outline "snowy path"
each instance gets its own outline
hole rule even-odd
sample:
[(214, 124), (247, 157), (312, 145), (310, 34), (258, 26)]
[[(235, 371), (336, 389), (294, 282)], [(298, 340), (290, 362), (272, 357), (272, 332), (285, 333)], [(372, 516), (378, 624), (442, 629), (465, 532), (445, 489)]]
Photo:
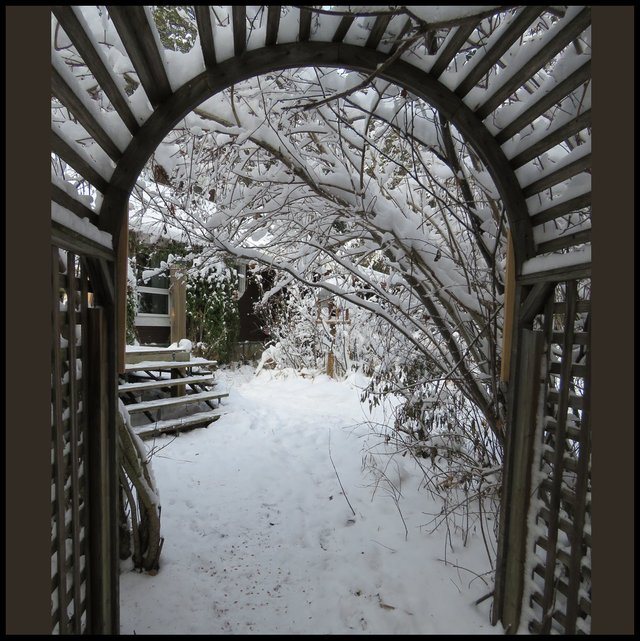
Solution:
[[(362, 470), (364, 438), (363, 417), (355, 387), (327, 379), (278, 378), (268, 371), (253, 379), (248, 369), (234, 373), (220, 371), (218, 378), (231, 387), (226, 404), (231, 413), (209, 428), (156, 440), (155, 446), (169, 445), (153, 457), (153, 467), (160, 492), (164, 541), (160, 572), (154, 577), (129, 571), (130, 561), (124, 562), (121, 578), (121, 633), (126, 634), (228, 634), (485, 633), (499, 632), (488, 623), (488, 601), (477, 607), (470, 605), (489, 588), (473, 575), (436, 560), (444, 556), (444, 533), (431, 534), (420, 526), (428, 521), (429, 499), (424, 491), (417, 492), (419, 477), (411, 478), (409, 467), (393, 470), (404, 481), (401, 509), (409, 534), (389, 493), (382, 486), (374, 493), (372, 477)], [(448, 560), (481, 573), (487, 569), (479, 541), (473, 540), (471, 547), (448, 550)], [(341, 492), (331, 458), (337, 469), (355, 516)]]

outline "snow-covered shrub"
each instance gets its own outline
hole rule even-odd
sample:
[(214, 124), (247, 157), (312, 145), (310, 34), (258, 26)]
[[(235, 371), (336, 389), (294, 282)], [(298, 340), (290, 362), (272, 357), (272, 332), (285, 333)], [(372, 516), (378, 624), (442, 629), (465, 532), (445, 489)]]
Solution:
[(236, 297), (237, 287), (237, 272), (222, 261), (213, 261), (197, 258), (188, 273), (186, 299), (187, 321), (187, 334), (194, 347), (194, 353), (226, 363), (233, 354), (233, 347), (237, 341), (239, 330), (239, 315)]

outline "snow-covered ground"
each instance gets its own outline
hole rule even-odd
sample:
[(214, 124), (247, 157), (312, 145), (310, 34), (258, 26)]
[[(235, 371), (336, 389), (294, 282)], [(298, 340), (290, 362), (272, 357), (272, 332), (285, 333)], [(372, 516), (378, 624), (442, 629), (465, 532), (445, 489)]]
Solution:
[[(433, 532), (429, 523), (440, 508), (421, 486), (421, 477), (410, 457), (373, 457), (367, 453), (379, 443), (365, 423), (370, 418), (358, 400), (363, 380), (335, 381), (323, 375), (308, 379), (289, 372), (263, 371), (256, 377), (252, 368), (218, 370), (217, 379), (231, 391), (224, 403), (229, 413), (207, 428), (145, 442), (154, 452), (152, 463), (162, 503), (162, 533), (165, 540), (157, 576), (132, 572), (130, 560), (123, 562), (120, 586), (121, 634), (424, 634), (441, 633), (482, 634), (503, 633), (489, 624), (490, 598), (473, 605), (491, 589), (490, 567), (479, 531), (470, 533), (466, 547), (454, 531), (449, 545), (445, 527)], [(398, 502), (396, 491), (372, 472), (381, 469), (402, 495)]]

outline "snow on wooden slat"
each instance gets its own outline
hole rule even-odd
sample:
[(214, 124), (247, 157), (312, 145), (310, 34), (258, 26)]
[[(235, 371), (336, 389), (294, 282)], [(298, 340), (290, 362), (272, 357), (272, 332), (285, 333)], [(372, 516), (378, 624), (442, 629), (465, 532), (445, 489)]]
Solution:
[(71, 145), (59, 135), (58, 131), (52, 131), (52, 151), (90, 183), (99, 191), (104, 194), (108, 187), (108, 179), (105, 179), (97, 170), (94, 163), (88, 158), (79, 145), (75, 144)]
[(476, 19), (470, 19), (456, 28), (452, 29), (441, 49), (440, 54), (435, 62), (429, 72), (437, 78), (443, 73), (467, 40), (476, 29), (478, 22)]
[(113, 160), (117, 162), (122, 155), (122, 151), (114, 141), (121, 136), (112, 136), (113, 130), (102, 116), (97, 106), (91, 102), (86, 93), (79, 86), (74, 76), (66, 68), (66, 64), (59, 60), (58, 56), (52, 55), (52, 92), (74, 115), (80, 123), (107, 154)]
[(552, 123), (554, 124), (545, 131), (546, 135), (538, 140), (522, 151), (509, 162), (515, 170), (553, 147), (565, 141), (571, 136), (576, 134), (591, 125), (591, 111), (590, 108), (563, 124)]
[(91, 31), (87, 26), (83, 16), (78, 8), (63, 6), (53, 6), (52, 11), (73, 43), (76, 49), (115, 109), (122, 121), (133, 135), (139, 129), (139, 125), (130, 108), (126, 96), (110, 72), (111, 67), (99, 46), (92, 41)]
[(192, 394), (176, 397), (167, 398), (131, 404), (126, 406), (129, 414), (137, 413), (152, 410), (164, 409), (178, 405), (183, 405), (212, 400), (218, 400), (229, 395), (227, 392), (201, 392), (203, 393)]
[(139, 77), (145, 92), (152, 106), (156, 107), (171, 95), (172, 91), (167, 74), (165, 64), (156, 41), (157, 34), (153, 30), (144, 7), (140, 6), (118, 6), (110, 5), (107, 9), (136, 72)]
[(514, 106), (518, 108), (501, 127), (495, 126), (496, 130), (495, 139), (501, 145), (519, 132), (550, 108), (564, 98), (581, 85), (589, 81), (591, 77), (591, 61), (589, 58), (566, 78), (557, 84), (549, 83), (532, 95), (531, 99)]
[(468, 65), (469, 69), (466, 75), (455, 90), (456, 94), (462, 98), (466, 96), (484, 75), (497, 63), (500, 58), (525, 31), (528, 27), (544, 10), (544, 6), (527, 6), (508, 22), (495, 31), (482, 49), (482, 53), (477, 52)]
[(591, 141), (589, 137), (585, 143), (576, 147), (569, 152), (559, 149), (562, 153), (559, 159), (555, 159), (551, 156), (544, 159), (545, 169), (538, 168), (538, 163), (533, 162), (515, 171), (516, 175), (523, 188), (524, 198), (529, 198), (548, 188), (561, 183), (583, 172), (588, 171), (591, 165)]
[(577, 15), (567, 15), (551, 27), (545, 36), (533, 45), (528, 46), (528, 58), (513, 65), (490, 82), (484, 102), (479, 105), (475, 111), (479, 118), (483, 120), (498, 107), (521, 86), (583, 31), (591, 22), (590, 7), (581, 9)]

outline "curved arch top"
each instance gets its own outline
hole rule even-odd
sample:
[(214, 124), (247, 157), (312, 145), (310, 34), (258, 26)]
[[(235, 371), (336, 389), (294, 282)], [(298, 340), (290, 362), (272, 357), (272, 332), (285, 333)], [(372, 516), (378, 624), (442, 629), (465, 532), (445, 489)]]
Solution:
[[(155, 109), (154, 113), (135, 135), (118, 163), (105, 198), (103, 209), (105, 229), (117, 237), (126, 211), (126, 200), (146, 162), (163, 139), (179, 121), (209, 97), (241, 81), (272, 71), (311, 66), (342, 68), (373, 74), (388, 58), (383, 53), (364, 50), (360, 47), (338, 43), (307, 42), (273, 46), (251, 51), (226, 61), (218, 68), (208, 70), (186, 83)], [(486, 165), (503, 199), (514, 241), (514, 253), (519, 260), (518, 264), (534, 255), (531, 227), (525, 200), (514, 172), (497, 142), (470, 108), (452, 91), (428, 74), (401, 60), (395, 60), (379, 73), (380, 77), (411, 91), (437, 109), (456, 126)]]
[[(70, 111), (116, 166), (108, 178), (95, 172), (90, 163), (82, 162), (80, 150), (54, 132), (54, 150), (105, 195), (97, 225), (117, 238), (126, 216), (126, 201), (142, 168), (161, 141), (182, 118), (212, 95), (236, 83), (271, 71), (313, 66), (343, 68), (376, 75), (410, 91), (441, 112), (457, 128), (484, 163), (501, 196), (511, 230), (517, 278), (553, 268), (562, 271), (590, 264), (590, 11), (588, 7), (520, 7), (489, 10), (489, 15), (500, 19), (488, 24), (487, 11), (420, 7), (394, 14), (389, 7), (363, 14), (340, 12), (333, 14), (308, 7), (263, 7), (263, 24), (257, 37), (246, 6), (227, 9), (228, 21), (213, 28), (213, 14), (208, 6), (193, 9), (201, 53), (200, 73), (185, 83), (170, 73), (149, 7), (108, 7), (127, 65), (134, 69), (151, 108), (148, 117), (137, 115), (109, 69), (106, 56), (77, 8), (54, 7), (53, 13), (121, 120), (121, 132), (114, 131), (114, 119), (88, 105), (87, 93), (54, 53), (53, 95)], [(55, 188), (54, 199), (63, 207), (69, 200)], [(549, 253), (568, 254), (549, 262)], [(547, 31), (532, 33), (542, 23)]]

